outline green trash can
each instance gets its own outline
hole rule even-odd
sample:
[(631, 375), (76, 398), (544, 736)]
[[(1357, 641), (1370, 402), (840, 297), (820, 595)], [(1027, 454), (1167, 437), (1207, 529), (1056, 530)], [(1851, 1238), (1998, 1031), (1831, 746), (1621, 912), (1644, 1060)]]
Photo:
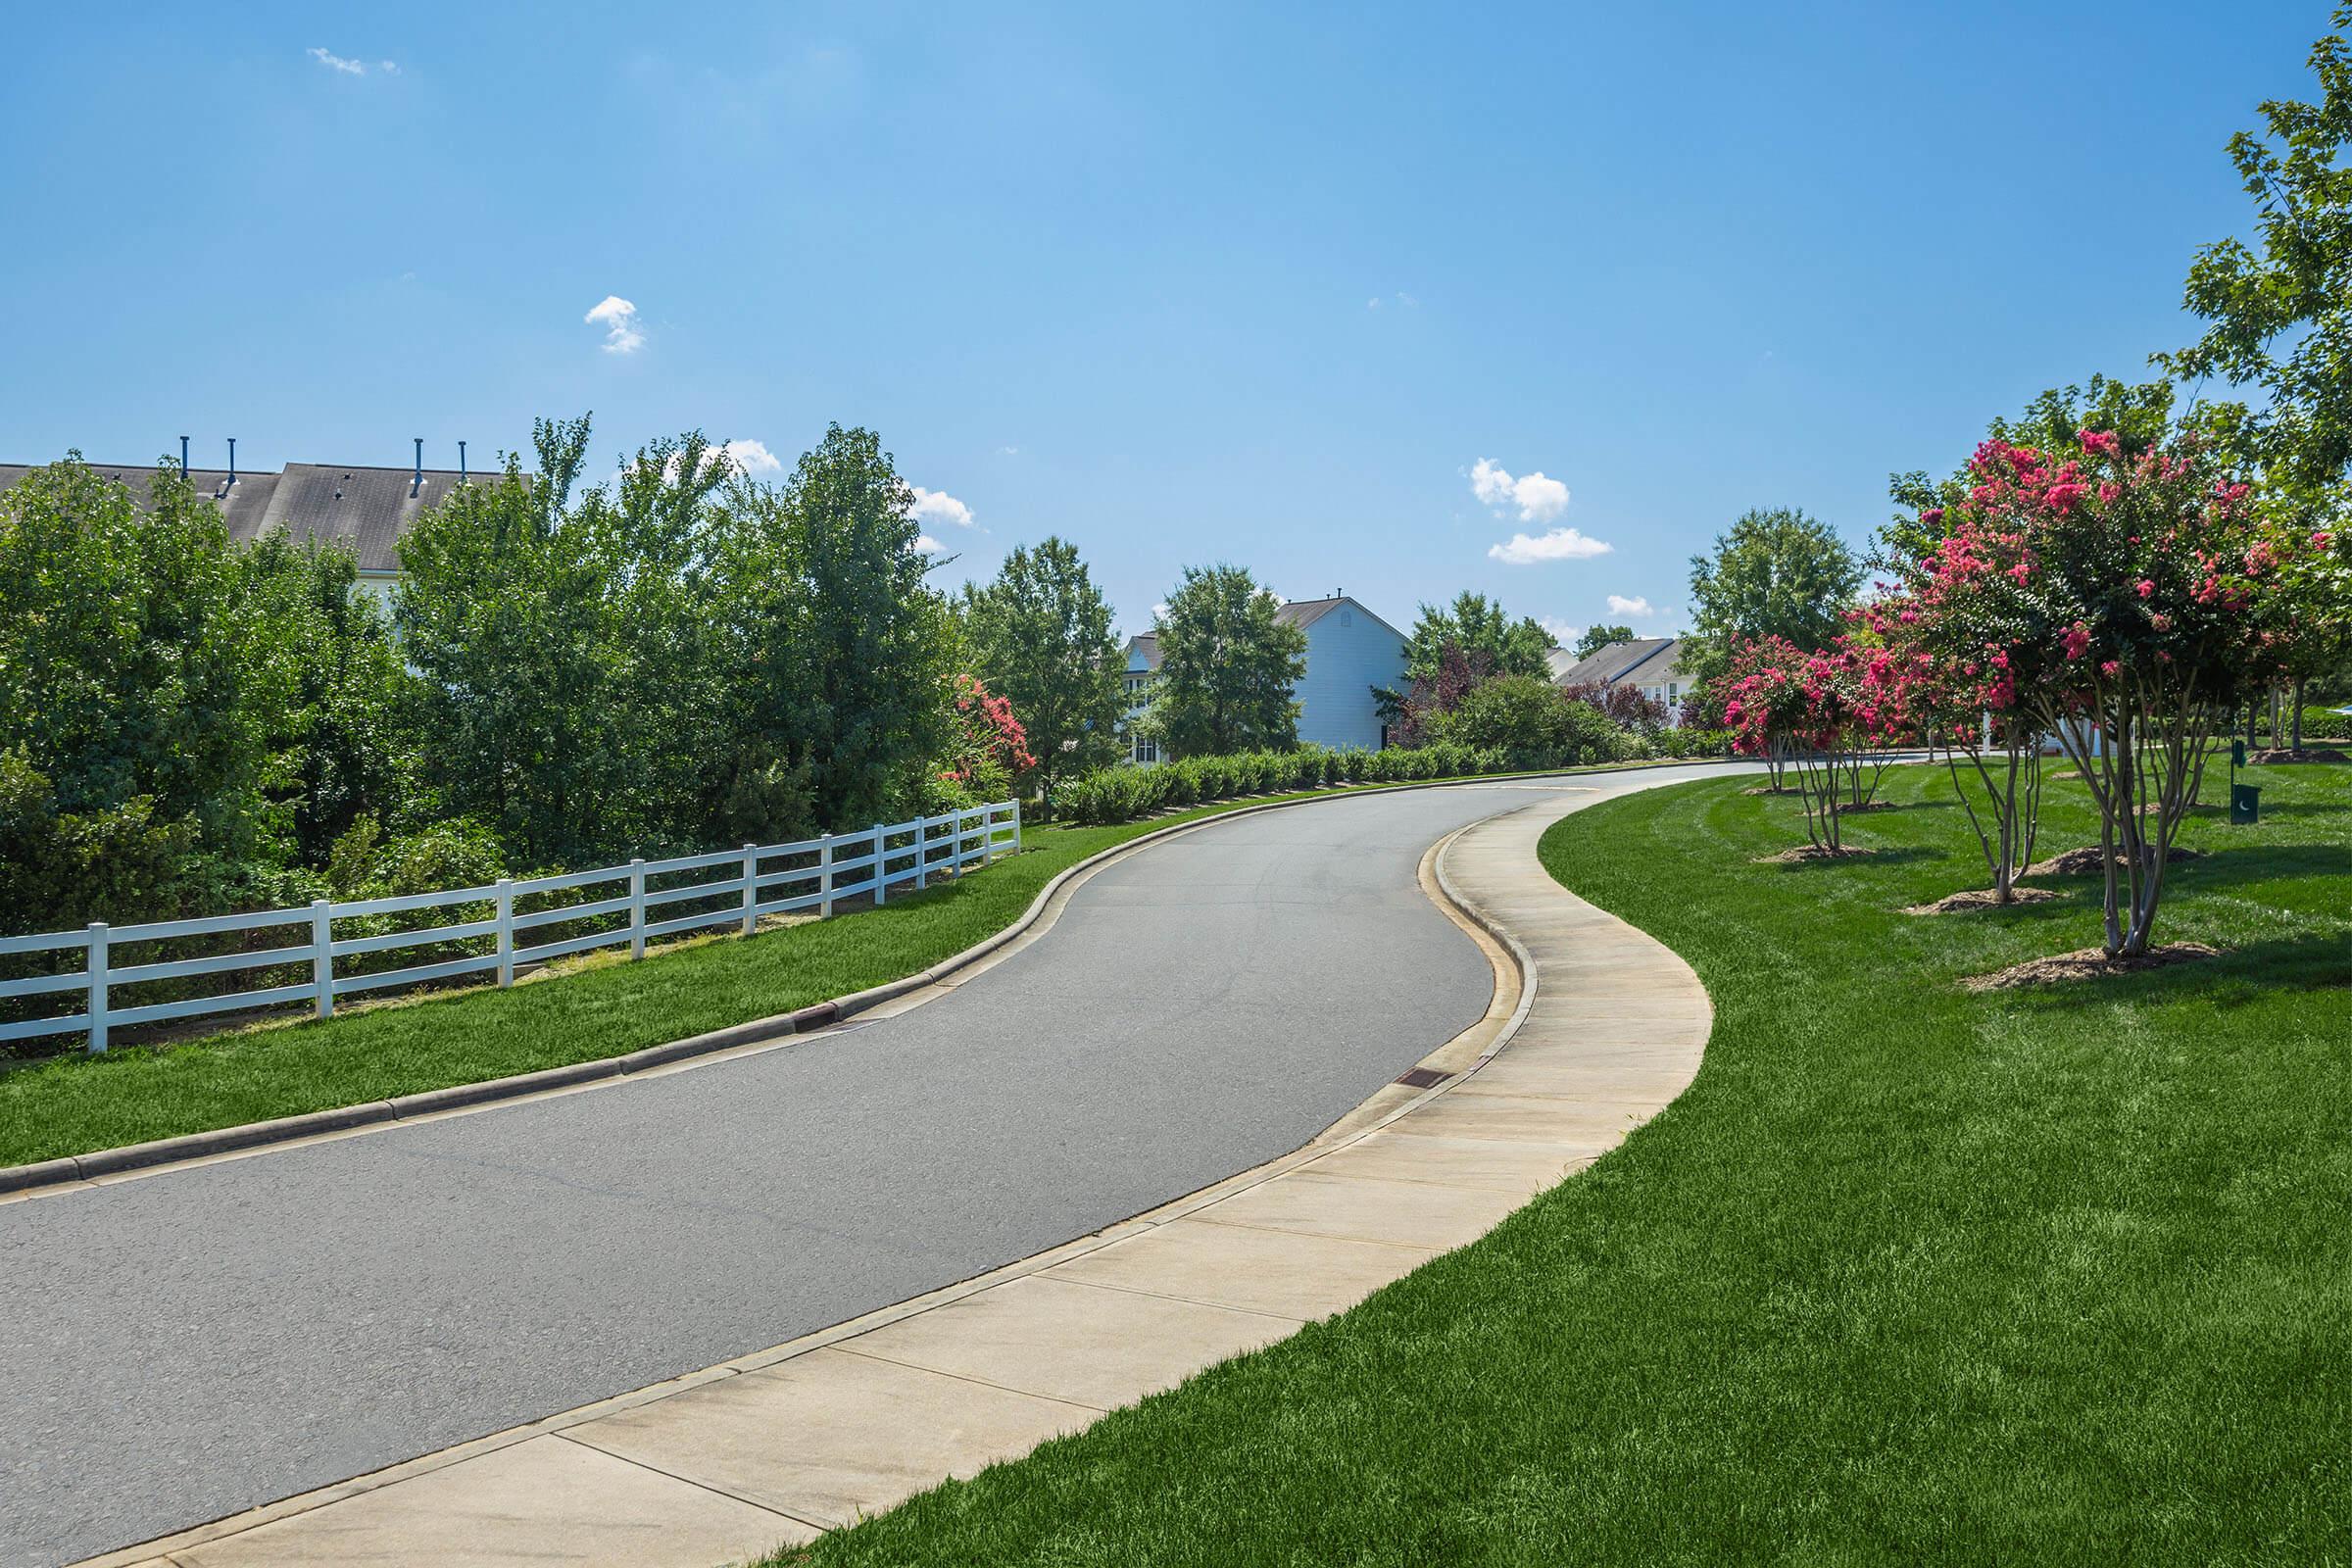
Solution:
[(2231, 785), (2230, 820), (2233, 825), (2253, 824), (2258, 822), (2260, 786), (2239, 783)]

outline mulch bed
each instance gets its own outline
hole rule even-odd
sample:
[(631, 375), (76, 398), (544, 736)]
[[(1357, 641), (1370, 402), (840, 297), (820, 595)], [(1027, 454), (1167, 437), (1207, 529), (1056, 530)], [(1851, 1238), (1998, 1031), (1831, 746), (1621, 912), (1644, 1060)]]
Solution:
[(1993, 889), (1974, 889), (1954, 894), (1930, 904), (1902, 907), (1901, 913), (1922, 916), (2060, 901), (2066, 896), (2054, 890), (2013, 886), (2012, 896), (2007, 905), (2001, 903)]
[(1868, 848), (1848, 847), (1833, 850), (1808, 844), (1755, 858), (1753, 864), (1799, 864), (1846, 860), (1871, 857), (1877, 854), (1876, 850)]
[(2102, 949), (2093, 948), (2033, 960), (1993, 973), (1963, 979), (1963, 988), (1977, 992), (2077, 982), (2144, 971), (2219, 956), (2221, 950), (2200, 942), (2181, 942), (2155, 948), (2136, 957), (2109, 957)]
[[(2101, 849), (2096, 846), (2087, 846), (2067, 852), (2029, 865), (2022, 874), (2029, 876), (2063, 876), (2095, 874), (2101, 871)], [(2206, 852), (2176, 846), (2171, 851), (2166, 863), (2173, 864), (2203, 858)], [(2124, 864), (2124, 858), (2118, 855), (2115, 863)]]
[(1791, 787), (1759, 786), (1743, 789), (1742, 795), (1751, 797), (1770, 796), (1792, 796), (1801, 793), (1798, 789)]
[(1873, 801), (1857, 805), (1853, 804), (1841, 804), (1836, 808), (1839, 814), (1852, 814), (1865, 812), (1894, 810), (1899, 808), (1898, 804), (1890, 801)]
[(2277, 765), (2290, 765), (2308, 763), (2340, 764), (2352, 763), (2352, 757), (2333, 747), (2306, 747), (2300, 750), (2288, 749), (2272, 749), (2248, 752), (2248, 764)]

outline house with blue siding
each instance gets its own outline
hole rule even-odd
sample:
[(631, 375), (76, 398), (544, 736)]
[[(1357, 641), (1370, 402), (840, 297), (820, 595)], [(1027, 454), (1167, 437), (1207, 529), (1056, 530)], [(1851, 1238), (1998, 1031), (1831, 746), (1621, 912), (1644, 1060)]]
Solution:
[[(1388, 733), (1372, 696), (1374, 686), (1402, 692), (1405, 686), (1405, 636), (1352, 598), (1343, 595), (1284, 604), (1277, 612), (1278, 618), (1302, 630), (1306, 637), (1305, 671), (1292, 691), (1300, 708), (1297, 732), (1301, 743), (1332, 748), (1379, 749), (1388, 744)], [(1127, 647), (1124, 681), (1131, 718), (1146, 706), (1160, 661), (1156, 631), (1132, 636)], [(1153, 742), (1130, 735), (1130, 760), (1146, 765), (1162, 760)]]

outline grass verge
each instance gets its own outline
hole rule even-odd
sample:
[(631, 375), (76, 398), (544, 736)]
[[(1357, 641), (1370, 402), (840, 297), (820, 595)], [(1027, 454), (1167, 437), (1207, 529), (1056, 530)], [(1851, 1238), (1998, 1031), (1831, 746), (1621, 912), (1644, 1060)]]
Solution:
[[(2264, 823), (2243, 829), (2201, 815), (2185, 836), (2211, 856), (2177, 867), (2159, 935), (2228, 948), (2209, 961), (2050, 990), (1970, 994), (1961, 979), (2096, 941), (2096, 888), (2082, 878), (2047, 905), (1926, 917), (1898, 912), (1978, 882), (1983, 866), (1940, 769), (1890, 774), (1897, 809), (1854, 818), (1846, 832), (1876, 857), (1827, 865), (1755, 864), (1802, 836), (1793, 805), (1716, 781), (1635, 796), (1566, 818), (1544, 841), (1544, 863), (1569, 887), (1668, 942), (1699, 970), (1719, 1007), (1704, 1069), (1686, 1096), (1597, 1166), (1349, 1311), (986, 1473), (773, 1560), (793, 1564), (1507, 1564), (1787, 1561), (2343, 1562), (2352, 1551), (2352, 1271), (2343, 1247), (2352, 1206), (2352, 790), (2338, 771), (2267, 769)], [(2080, 785), (2052, 785), (2045, 817), (2050, 850), (2094, 838)]]
[[(350, 1010), (331, 1020), (277, 1021), (170, 1046), (52, 1058), (0, 1074), (0, 1166), (29, 1162), (609, 1057), (790, 1010), (917, 973), (1008, 926), (1054, 876), (1093, 854), (1165, 827), (1265, 802), (1219, 802), (1155, 819), (1104, 827), (1035, 827), (1025, 832), (1025, 851), (966, 878), (828, 920), (682, 944), (633, 963), (608, 952), (506, 991), (481, 988)], [(1361, 787), (1277, 797), (1290, 800), (1360, 792)]]

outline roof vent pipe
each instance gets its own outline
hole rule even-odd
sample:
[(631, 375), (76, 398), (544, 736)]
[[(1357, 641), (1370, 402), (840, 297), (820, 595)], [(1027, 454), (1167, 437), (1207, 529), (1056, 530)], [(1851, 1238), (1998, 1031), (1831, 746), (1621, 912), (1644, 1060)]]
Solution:
[(183, 434), (180, 438), (181, 451), (180, 458), (180, 477), (183, 482), (187, 480), (189, 458), (189, 437)]
[(233, 485), (236, 481), (235, 454), (236, 438), (227, 438), (228, 454), (228, 464), (226, 485)]
[(466, 442), (461, 439), (458, 443), (461, 461), (461, 484), (468, 483), (466, 462)]
[(418, 494), (421, 486), (421, 454), (422, 438), (415, 438), (415, 468), (411, 494), (414, 498)]

